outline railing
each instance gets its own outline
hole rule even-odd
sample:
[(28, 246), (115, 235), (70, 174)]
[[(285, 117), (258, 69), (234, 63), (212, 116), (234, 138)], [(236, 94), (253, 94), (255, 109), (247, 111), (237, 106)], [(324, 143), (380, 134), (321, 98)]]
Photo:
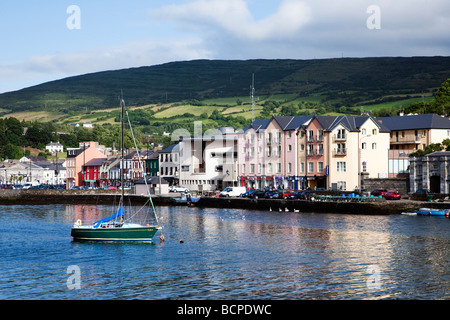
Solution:
[(343, 148), (339, 149), (334, 149), (334, 155), (337, 156), (345, 156), (347, 154), (347, 150), (346, 148)]
[(336, 134), (334, 137), (334, 141), (346, 141), (347, 139), (347, 138), (346, 134)]

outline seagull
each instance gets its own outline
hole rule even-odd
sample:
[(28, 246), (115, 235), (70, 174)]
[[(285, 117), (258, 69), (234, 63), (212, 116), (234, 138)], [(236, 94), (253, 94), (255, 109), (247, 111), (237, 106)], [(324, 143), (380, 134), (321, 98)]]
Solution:
[(294, 209), (294, 212), (299, 212), (299, 209)]
[(270, 206), (269, 210), (272, 211), (272, 208)]
[(289, 210), (286, 206), (285, 208), (285, 212), (288, 212)]
[(279, 212), (282, 212), (281, 206), (279, 209)]

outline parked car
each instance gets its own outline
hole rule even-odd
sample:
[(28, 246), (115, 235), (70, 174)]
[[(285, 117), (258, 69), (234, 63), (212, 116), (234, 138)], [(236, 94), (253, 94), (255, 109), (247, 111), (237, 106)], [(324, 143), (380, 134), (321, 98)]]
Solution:
[(295, 191), (294, 193), (288, 196), (288, 199), (301, 200), (305, 200), (307, 199), (307, 195), (306, 192), (302, 191)]
[(279, 198), (286, 199), (295, 192), (294, 191), (293, 189), (281, 189), (283, 190), (278, 190), (279, 196)]
[(257, 189), (253, 189), (249, 191), (248, 190), (246, 198), (254, 199), (263, 198), (265, 194), (265, 192), (261, 190)]
[(277, 198), (278, 196), (278, 194), (276, 190), (271, 190), (273, 191), (269, 191), (265, 192), (264, 197), (264, 198), (269, 199), (269, 198), (273, 198), (273, 197), (275, 193)]
[(191, 191), (187, 188), (182, 186), (176, 185), (178, 186), (173, 186), (169, 187), (169, 192), (189, 192)]
[(415, 193), (419, 193), (426, 194), (431, 193), (431, 191), (427, 189), (419, 189), (415, 191)]
[(385, 192), (389, 191), (385, 189), (376, 189), (372, 191), (371, 194), (371, 195), (376, 196), (382, 196), (384, 192)]
[(387, 191), (382, 194), (382, 198), (383, 197), (387, 200), (400, 200), (401, 198), (401, 194), (397, 191)]

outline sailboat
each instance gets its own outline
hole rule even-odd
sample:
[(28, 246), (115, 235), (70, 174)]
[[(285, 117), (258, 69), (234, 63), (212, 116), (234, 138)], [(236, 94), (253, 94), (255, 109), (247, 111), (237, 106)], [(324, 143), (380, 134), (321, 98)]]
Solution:
[[(154, 218), (155, 224), (151, 224), (144, 222), (135, 222), (136, 214), (127, 213), (124, 204), (124, 175), (122, 171), (121, 178), (121, 195), (117, 211), (113, 214), (107, 217), (92, 223), (85, 224), (82, 220), (77, 220), (72, 227), (71, 234), (74, 240), (101, 241), (152, 241), (154, 236), (161, 228), (159, 225), (156, 211), (151, 198), (150, 192), (148, 191), (149, 200), (143, 207), (149, 211)], [(124, 147), (124, 114), (125, 104), (123, 98), (121, 98), (121, 145), (122, 153), (121, 157), (122, 165), (124, 169), (124, 157), (123, 153)], [(134, 140), (134, 135), (130, 124), (130, 129)], [(160, 239), (163, 240), (162, 233)], [(146, 190), (149, 190), (148, 185)], [(148, 205), (150, 202), (151, 206)]]

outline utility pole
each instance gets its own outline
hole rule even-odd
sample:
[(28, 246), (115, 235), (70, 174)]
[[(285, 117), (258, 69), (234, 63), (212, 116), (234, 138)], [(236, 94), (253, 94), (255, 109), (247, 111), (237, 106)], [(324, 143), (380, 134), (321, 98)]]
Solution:
[(254, 72), (252, 75), (252, 83), (250, 93), (251, 93), (252, 107), (252, 122), (256, 121), (255, 120), (255, 100), (254, 96), (255, 92), (254, 81)]

